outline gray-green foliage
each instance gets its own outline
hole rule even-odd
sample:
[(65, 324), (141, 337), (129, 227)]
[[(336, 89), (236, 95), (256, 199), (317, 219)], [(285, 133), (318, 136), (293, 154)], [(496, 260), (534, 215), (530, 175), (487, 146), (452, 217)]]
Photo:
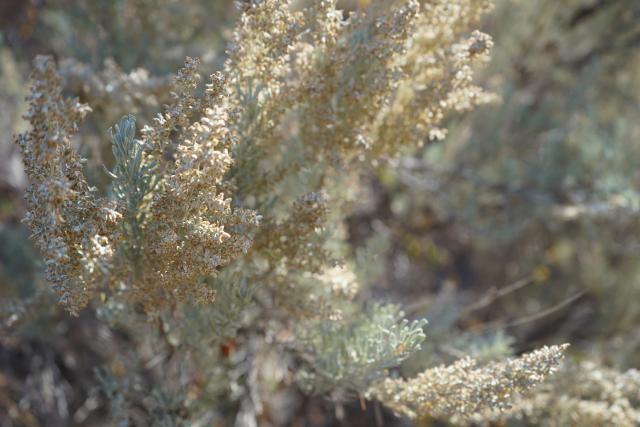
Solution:
[(238, 278), (224, 272), (212, 283), (212, 287), (216, 292), (216, 298), (218, 302), (212, 307), (187, 307), (186, 311), (189, 327), (193, 328), (192, 338), (197, 341), (200, 346), (204, 343), (212, 345), (226, 339), (235, 337), (238, 330), (241, 326), (246, 310), (252, 305), (256, 286), (248, 283), (245, 278)]
[(372, 381), (380, 377), (384, 370), (397, 366), (412, 353), (418, 350), (425, 337), (423, 330), (427, 320), (418, 320), (410, 322), (403, 318), (404, 314), (397, 306), (374, 304), (366, 311), (353, 316), (346, 323), (321, 321), (316, 323), (301, 325), (299, 332), (299, 340), (305, 345), (307, 366), (299, 372), (298, 379), (304, 389), (318, 393), (334, 392), (338, 394), (351, 392), (364, 393)]
[(113, 171), (107, 173), (113, 178), (113, 193), (118, 201), (124, 208), (123, 233), (125, 237), (125, 251), (133, 262), (140, 262), (143, 229), (150, 204), (150, 199), (158, 181), (155, 171), (155, 163), (146, 162), (144, 158), (144, 148), (140, 141), (135, 139), (135, 117), (129, 115), (124, 117), (110, 131), (113, 155), (116, 161)]
[(128, 378), (123, 381), (119, 380), (107, 370), (98, 368), (93, 371), (97, 381), (97, 387), (105, 396), (109, 406), (109, 410), (118, 427), (128, 427), (130, 424), (130, 404), (123, 392), (128, 386)]

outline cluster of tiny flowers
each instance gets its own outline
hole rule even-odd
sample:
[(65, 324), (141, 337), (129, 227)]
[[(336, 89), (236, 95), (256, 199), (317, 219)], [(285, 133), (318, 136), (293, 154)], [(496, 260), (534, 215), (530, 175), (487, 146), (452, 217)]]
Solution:
[[(233, 197), (241, 206), (256, 209), (264, 220), (257, 232), (250, 258), (265, 261), (269, 266), (252, 276), (270, 285), (280, 306), (300, 312), (318, 313), (308, 307), (310, 300), (316, 308), (324, 305), (315, 300), (322, 292), (309, 292), (307, 273), (314, 275), (335, 267), (336, 261), (326, 250), (326, 230), (335, 229), (335, 215), (347, 201), (344, 192), (338, 194), (333, 190), (356, 175), (367, 163), (383, 156), (393, 156), (422, 143), (441, 131), (439, 126), (449, 112), (469, 109), (491, 98), (471, 83), (471, 71), (487, 59), (492, 43), (490, 37), (472, 29), (489, 8), (489, 2), (456, 1), (421, 4), (415, 0), (373, 3), (364, 11), (351, 13), (346, 17), (333, 0), (312, 2), (305, 8), (285, 0), (241, 1), (241, 13), (224, 68), (229, 78), (230, 124), (238, 138), (229, 175), (234, 180), (235, 190)], [(244, 271), (250, 278), (253, 274), (249, 265)], [(333, 192), (330, 197), (319, 196)]]
[(491, 363), (485, 366), (477, 366), (476, 361), (470, 358), (464, 358), (449, 366), (441, 366), (429, 369), (409, 380), (388, 378), (374, 384), (369, 391), (369, 395), (382, 401), (396, 412), (410, 418), (465, 419), (488, 409), (496, 409), (501, 410), (509, 408), (511, 399), (517, 394), (526, 392), (543, 381), (545, 377), (555, 371), (562, 358), (567, 345), (545, 347), (515, 359)]
[[(145, 227), (145, 261), (142, 265), (145, 285), (140, 289), (146, 296), (158, 295), (151, 305), (161, 304), (161, 299), (167, 291), (179, 299), (191, 296), (202, 302), (208, 302), (214, 295), (205, 284), (196, 285), (206, 277), (215, 277), (220, 268), (248, 251), (254, 230), (258, 224), (258, 218), (252, 211), (232, 208), (230, 198), (223, 192), (228, 186), (224, 178), (232, 162), (230, 150), (234, 140), (227, 127), (227, 113), (224, 93), (225, 81), (221, 74), (212, 75), (201, 100), (192, 95), (199, 78), (196, 60), (188, 59), (176, 78), (175, 102), (168, 106), (164, 114), (158, 116), (152, 125), (144, 128), (142, 142), (148, 150), (148, 160), (157, 163), (161, 178), (158, 191), (154, 192), (150, 216)], [(166, 292), (157, 292), (158, 288)]]
[[(382, 155), (397, 155), (403, 148), (416, 146), (445, 132), (439, 127), (448, 112), (470, 109), (493, 98), (471, 83), (472, 69), (487, 60), (492, 43), (490, 37), (471, 29), (490, 8), (490, 2), (465, 0), (429, 2), (423, 5), (414, 0), (373, 4), (364, 12), (353, 12), (346, 20), (333, 0), (314, 1), (308, 8), (296, 11), (291, 2), (274, 0), (242, 2), (244, 12), (236, 30), (225, 69), (231, 80), (233, 113), (232, 121), (245, 148), (238, 160), (240, 188), (245, 195), (267, 193), (288, 174), (321, 161), (337, 165), (357, 159), (375, 160)], [(290, 137), (299, 143), (301, 154), (297, 164), (280, 165), (264, 161), (282, 156), (283, 141)]]
[(26, 192), (29, 209), (25, 217), (25, 223), (30, 229), (37, 246), (43, 255), (47, 268), (47, 279), (52, 283), (62, 305), (74, 314), (86, 305), (103, 281), (103, 273), (111, 261), (116, 233), (116, 222), (120, 215), (115, 209), (115, 203), (100, 200), (88, 183), (83, 173), (83, 160), (73, 149), (71, 139), (78, 129), (78, 124), (91, 109), (87, 106), (79, 103), (77, 99), (65, 99), (62, 95), (61, 79), (57, 74), (52, 58), (38, 57), (34, 63), (31, 94), (28, 98), (31, 107), (25, 117), (31, 124), (31, 131), (18, 136), (16, 141), (21, 150), (30, 184)]
[[(174, 85), (175, 100), (153, 124), (144, 129), (142, 141), (130, 141), (132, 145), (140, 144), (144, 152), (138, 160), (120, 169), (126, 172), (143, 164), (156, 166), (145, 170), (159, 174), (152, 180), (158, 184), (136, 205), (128, 204), (126, 195), (116, 201), (100, 198), (88, 184), (82, 170), (82, 160), (71, 146), (71, 139), (83, 117), (90, 109), (74, 100), (65, 100), (61, 95), (61, 82), (52, 59), (38, 56), (32, 78), (31, 107), (27, 116), (32, 126), (31, 132), (17, 136), (17, 142), (22, 150), (30, 185), (27, 195), (30, 209), (25, 220), (46, 260), (48, 280), (53, 283), (63, 305), (74, 314), (84, 307), (96, 293), (109, 290), (126, 293), (130, 301), (142, 303), (147, 310), (189, 297), (199, 302), (211, 302), (215, 294), (202, 280), (216, 275), (220, 267), (249, 250), (253, 229), (258, 225), (258, 218), (252, 211), (231, 208), (231, 200), (223, 194), (223, 178), (232, 161), (229, 150), (234, 139), (228, 133), (223, 77), (213, 75), (201, 100), (190, 94), (197, 82), (197, 61), (188, 59)], [(124, 255), (124, 246), (131, 245), (132, 233), (138, 233), (136, 247), (139, 259), (134, 263)], [(118, 191), (125, 193), (139, 191), (140, 183), (132, 182), (118, 186)], [(135, 228), (129, 223), (137, 220)]]
[(541, 386), (534, 395), (524, 396), (514, 400), (512, 408), (504, 413), (488, 413), (473, 418), (476, 423), (497, 422), (507, 418), (528, 420), (538, 425), (549, 427), (559, 427), (569, 425), (577, 425), (589, 427), (608, 425), (627, 427), (640, 425), (640, 372), (634, 368), (623, 373), (592, 362), (581, 363), (565, 363), (552, 379)]
[(310, 193), (298, 198), (293, 204), (293, 211), (290, 217), (279, 223), (265, 223), (261, 232), (255, 242), (255, 249), (265, 255), (272, 265), (281, 270), (298, 269), (317, 272), (322, 268), (327, 256), (322, 248), (314, 239), (318, 231), (325, 223), (328, 209), (326, 199), (321, 193)]
[(472, 83), (472, 73), (474, 66), (488, 61), (493, 42), (489, 36), (476, 30), (469, 36), (464, 35), (492, 6), (490, 1), (456, 0), (452, 1), (442, 0), (423, 4), (423, 11), (419, 15), (405, 53), (396, 59), (396, 65), (401, 72), (394, 95), (380, 110), (372, 127), (372, 132), (378, 142), (376, 152), (391, 152), (398, 141), (412, 141), (421, 142), (443, 139), (447, 131), (439, 126), (448, 112), (469, 110), (478, 105), (493, 101), (495, 97)]

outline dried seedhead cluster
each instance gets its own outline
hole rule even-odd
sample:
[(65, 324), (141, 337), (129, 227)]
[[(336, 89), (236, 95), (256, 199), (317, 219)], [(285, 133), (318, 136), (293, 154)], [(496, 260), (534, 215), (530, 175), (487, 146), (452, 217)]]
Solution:
[(463, 359), (449, 366), (442, 366), (426, 370), (416, 377), (407, 380), (389, 378), (376, 383), (369, 392), (398, 412), (411, 418), (419, 418), (430, 417), (463, 421), (487, 409), (506, 409), (515, 395), (526, 392), (543, 381), (547, 376), (555, 371), (567, 346), (559, 346), (545, 347), (515, 359), (492, 363), (479, 367), (472, 358)]
[(53, 283), (63, 305), (76, 314), (99, 292), (113, 291), (150, 310), (189, 297), (201, 302), (212, 301), (214, 294), (203, 279), (215, 276), (219, 268), (249, 249), (252, 230), (257, 224), (257, 218), (250, 210), (232, 209), (230, 200), (223, 193), (223, 178), (232, 161), (229, 150), (233, 140), (228, 134), (222, 76), (213, 76), (201, 101), (189, 95), (197, 79), (195, 72), (196, 61), (188, 61), (174, 84), (175, 101), (145, 129), (141, 140), (135, 140), (135, 121), (130, 117), (124, 117), (111, 133), (116, 164), (113, 172), (115, 200), (100, 197), (84, 176), (82, 160), (72, 147), (71, 140), (84, 116), (90, 109), (77, 101), (63, 99), (59, 77), (50, 57), (36, 59), (28, 118), (33, 129), (18, 138), (30, 183), (28, 194), (30, 208), (26, 221), (47, 261), (47, 277)]
[(474, 416), (474, 422), (499, 422), (508, 418), (520, 420), (541, 426), (556, 427), (571, 425), (587, 426), (591, 427), (609, 425), (628, 427), (640, 425), (640, 371), (633, 369), (623, 372), (608, 368), (594, 362), (582, 362), (580, 363), (565, 363), (551, 379), (540, 387), (535, 394), (515, 399), (511, 408), (504, 412), (492, 412)]
[(78, 124), (90, 110), (88, 106), (80, 104), (77, 100), (63, 99), (60, 78), (51, 59), (46, 57), (38, 57), (34, 64), (29, 112), (26, 117), (32, 125), (29, 133), (20, 135), (16, 140), (22, 151), (26, 172), (30, 181), (26, 196), (30, 207), (24, 220), (33, 233), (34, 240), (45, 258), (47, 269), (47, 279), (53, 284), (62, 304), (72, 312), (76, 312), (87, 304), (102, 282), (102, 274), (108, 267), (113, 256), (113, 242), (108, 238), (116, 232), (116, 222), (120, 214), (115, 211), (115, 203), (100, 200), (84, 176), (82, 160), (71, 145), (71, 137), (78, 131)]

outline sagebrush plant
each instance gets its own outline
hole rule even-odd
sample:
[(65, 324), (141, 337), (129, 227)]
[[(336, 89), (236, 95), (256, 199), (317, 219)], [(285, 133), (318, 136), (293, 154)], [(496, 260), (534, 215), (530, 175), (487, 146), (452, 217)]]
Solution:
[(139, 128), (128, 110), (109, 132), (115, 163), (107, 171), (113, 182), (106, 194), (91, 186), (72, 141), (90, 107), (65, 96), (53, 58), (41, 56), (35, 59), (28, 117), (32, 130), (17, 137), (29, 179), (27, 224), (45, 260), (47, 276), (64, 307), (74, 315), (89, 307), (119, 323), (158, 324), (157, 338), (182, 360), (179, 368), (166, 374), (167, 391), (179, 396), (181, 409), (171, 413), (173, 423), (207, 423), (215, 410), (239, 420), (262, 411), (256, 395), (295, 380), (305, 392), (329, 395), (337, 402), (364, 396), (375, 398), (401, 414), (416, 418), (434, 417), (462, 422), (485, 410), (506, 408), (513, 395), (526, 392), (555, 370), (566, 347), (550, 346), (517, 359), (477, 367), (468, 359), (447, 367), (428, 369), (415, 378), (399, 379), (394, 368), (418, 350), (425, 337), (423, 319), (409, 320), (397, 306), (360, 301), (353, 257), (344, 247), (343, 220), (357, 202), (356, 195), (345, 190), (367, 169), (445, 136), (444, 119), (451, 113), (469, 110), (496, 98), (473, 84), (473, 69), (487, 61), (492, 39), (475, 28), (492, 4), (483, 0), (376, 2), (347, 17), (329, 0), (301, 4), (282, 0), (238, 1), (241, 12), (222, 72), (214, 73), (202, 86), (196, 59), (188, 58), (168, 87), (168, 102), (152, 121)]

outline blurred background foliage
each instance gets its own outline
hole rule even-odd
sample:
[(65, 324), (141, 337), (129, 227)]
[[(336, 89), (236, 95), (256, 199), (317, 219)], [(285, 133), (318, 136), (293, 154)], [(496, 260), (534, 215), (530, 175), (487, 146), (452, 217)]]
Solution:
[[(639, 218), (640, 160), (640, 3), (635, 0), (499, 0), (484, 25), (495, 41), (491, 63), (478, 79), (501, 98), (498, 103), (450, 120), (448, 138), (406, 158), (384, 162), (360, 181), (361, 202), (344, 224), (360, 277), (367, 286), (364, 297), (380, 298), (409, 306), (408, 315), (429, 319), (426, 344), (402, 368), (409, 374), (470, 354), (485, 362), (551, 343), (572, 342), (571, 358), (588, 359), (622, 370), (640, 366), (640, 306)], [(167, 75), (177, 69), (187, 55), (201, 57), (205, 74), (222, 67), (225, 46), (238, 13), (229, 0), (6, 0), (0, 2), (0, 309), (0, 426), (110, 425), (119, 412), (153, 414), (156, 425), (170, 425), (180, 408), (175, 391), (163, 389), (154, 364), (159, 353), (171, 353), (172, 330), (161, 331), (165, 342), (132, 340), (140, 334), (87, 313), (73, 319), (62, 313), (40, 286), (42, 266), (20, 222), (24, 207), (21, 195), (26, 183), (11, 135), (26, 128), (22, 118), (31, 59), (38, 53), (53, 53), (60, 61), (67, 89), (95, 109), (84, 129), (81, 150), (94, 165), (112, 164), (106, 129), (125, 111), (135, 113), (144, 124), (164, 101)], [(377, 407), (368, 407), (363, 417), (359, 406), (334, 409), (326, 400), (298, 395), (276, 394), (266, 404), (270, 424), (334, 425), (339, 417), (357, 425), (405, 423)], [(231, 342), (222, 345), (212, 375), (249, 376)], [(365, 0), (343, 2), (346, 11), (366, 6)], [(106, 175), (95, 174), (94, 183), (104, 188)], [(221, 390), (208, 390), (209, 396), (220, 396)], [(220, 414), (212, 414), (207, 422), (213, 424)], [(286, 377), (287, 372), (273, 372), (273, 377)], [(132, 425), (146, 425), (142, 417)]]
[[(396, 280), (414, 287), (421, 281), (437, 294), (448, 280), (456, 290), (456, 302), (467, 308), (457, 324), (467, 331), (503, 328), (522, 346), (532, 346), (539, 342), (571, 337), (574, 352), (595, 352), (613, 363), (637, 366), (637, 295), (638, 289), (637, 235), (639, 178), (637, 168), (639, 130), (638, 75), (633, 71), (639, 64), (640, 8), (636, 2), (623, 1), (515, 2), (501, 2), (487, 25), (496, 42), (491, 65), (484, 74), (486, 85), (501, 96), (501, 102), (455, 121), (445, 144), (429, 146), (419, 155), (382, 169), (376, 178), (386, 197), (383, 202), (390, 212), (390, 226), (399, 251), (387, 260), (407, 265), (405, 278), (389, 278), (391, 288)], [(612, 345), (625, 347), (612, 352)]]

